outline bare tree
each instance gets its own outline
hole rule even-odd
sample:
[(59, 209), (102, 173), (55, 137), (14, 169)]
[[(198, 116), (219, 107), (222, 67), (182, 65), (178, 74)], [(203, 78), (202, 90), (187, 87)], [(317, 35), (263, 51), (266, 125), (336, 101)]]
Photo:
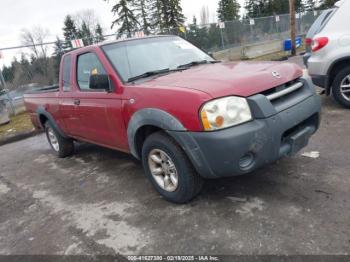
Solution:
[[(31, 52), (30, 56), (31, 58), (31, 68), (32, 72), (30, 72), (34, 78), (40, 76), (40, 83), (47, 83), (48, 81), (49, 63), (49, 52), (48, 45), (44, 44), (46, 40), (49, 35), (49, 30), (40, 26), (36, 26), (31, 29), (32, 30), (24, 29), (23, 28), (21, 36), (23, 45), (26, 45)], [(21, 85), (24, 80), (25, 76), (29, 74), (29, 67), (24, 67), (23, 65), (19, 64), (15, 71), (15, 76), (13, 82), (16, 86)]]
[(201, 25), (205, 25), (209, 24), (209, 19), (210, 15), (208, 6), (202, 6), (200, 13), (200, 23)]
[(49, 35), (49, 30), (40, 26), (36, 26), (31, 29), (32, 30), (24, 29), (23, 28), (21, 36), (22, 40), (22, 44), (28, 46), (28, 47), (34, 54), (37, 59), (42, 58), (47, 58), (48, 56), (48, 46), (43, 44)]
[(83, 25), (84, 23), (91, 32), (95, 32), (97, 28), (98, 24), (100, 24), (99, 18), (97, 16), (94, 10), (92, 9), (87, 9), (80, 11), (73, 15), (74, 20), (76, 23), (76, 27), (80, 29), (84, 26)]

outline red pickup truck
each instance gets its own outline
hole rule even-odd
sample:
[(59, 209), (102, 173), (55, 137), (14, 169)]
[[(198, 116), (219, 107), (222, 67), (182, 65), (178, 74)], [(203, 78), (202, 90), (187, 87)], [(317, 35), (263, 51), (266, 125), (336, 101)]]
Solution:
[(167, 200), (178, 203), (188, 202), (199, 193), (204, 179), (218, 178), (245, 174), (285, 156), (293, 155), (306, 145), (319, 126), (321, 104), (309, 79), (303, 75), (303, 71), (295, 64), (272, 62), (247, 62), (229, 63), (216, 61), (211, 57), (185, 40), (175, 36), (157, 36), (152, 37), (111, 42), (79, 49), (63, 55), (60, 71), (59, 86), (31, 93), (25, 95), (25, 104), (35, 126), (46, 131), (48, 140), (54, 152), (60, 157), (66, 157), (72, 154), (74, 149), (74, 141), (85, 141), (129, 153), (138, 159), (142, 160), (145, 172), (157, 191)]

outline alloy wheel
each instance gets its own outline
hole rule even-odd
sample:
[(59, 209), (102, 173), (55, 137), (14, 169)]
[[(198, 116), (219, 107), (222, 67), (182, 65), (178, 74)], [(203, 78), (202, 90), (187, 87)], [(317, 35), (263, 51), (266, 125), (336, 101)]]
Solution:
[(344, 98), (348, 101), (350, 101), (350, 75), (346, 76), (342, 81), (340, 86), (340, 90), (341, 94), (343, 97)]
[(179, 182), (178, 177), (178, 173), (175, 165), (172, 159), (163, 151), (159, 149), (153, 149), (149, 154), (148, 161), (149, 167), (152, 175), (157, 184), (164, 190), (168, 192), (175, 192), (178, 187)]
[(50, 127), (48, 127), (47, 132), (49, 141), (53, 149), (57, 152), (59, 151), (59, 145), (58, 140), (52, 128)]

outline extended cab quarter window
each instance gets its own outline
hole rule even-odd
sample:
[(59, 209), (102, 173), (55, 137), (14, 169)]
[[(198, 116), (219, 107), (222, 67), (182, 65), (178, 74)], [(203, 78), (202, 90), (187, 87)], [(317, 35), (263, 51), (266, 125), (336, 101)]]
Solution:
[(71, 90), (71, 55), (68, 55), (64, 57), (63, 62), (63, 91), (66, 92)]
[(103, 67), (96, 54), (92, 53), (87, 53), (82, 55), (78, 56), (77, 71), (77, 80), (80, 90), (85, 91), (90, 91), (89, 86), (90, 76), (96, 74), (106, 74), (106, 72)]

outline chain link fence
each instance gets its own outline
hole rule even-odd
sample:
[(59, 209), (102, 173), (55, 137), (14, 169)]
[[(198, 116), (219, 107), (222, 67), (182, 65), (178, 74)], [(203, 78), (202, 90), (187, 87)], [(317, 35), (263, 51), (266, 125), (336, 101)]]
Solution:
[[(189, 24), (184, 33), (176, 29), (164, 30), (167, 33), (179, 35), (205, 50), (209, 52), (216, 52), (240, 46), (245, 46), (254, 45), (269, 41), (278, 40), (282, 41), (290, 37), (290, 15), (286, 14), (273, 16), (250, 19), (249, 18), (240, 20), (194, 26)], [(304, 36), (322, 11), (318, 10), (319, 11), (313, 11), (301, 13), (296, 15), (296, 23), (297, 35)]]
[[(197, 46), (208, 52), (217, 52), (218, 56), (225, 57), (233, 60), (240, 59), (251, 56), (258, 56), (264, 52), (280, 51), (282, 48), (282, 41), (289, 38), (290, 32), (290, 14), (276, 16), (248, 19), (203, 25), (189, 25), (183, 28), (165, 29), (160, 32), (154, 32), (154, 34), (172, 34), (181, 36)], [(9, 107), (10, 112), (17, 112), (23, 110), (23, 95), (26, 91), (48, 85), (52, 85), (58, 82), (58, 76), (60, 60), (63, 53), (69, 50), (70, 43), (60, 42), (58, 45), (57, 42), (41, 43), (37, 45), (8, 48), (5, 49), (0, 47), (0, 57), (4, 57), (15, 56), (11, 63), (7, 61), (6, 65), (1, 65), (3, 60), (0, 60), (0, 67), (3, 77), (3, 81), (0, 81), (0, 89), (6, 89), (10, 91), (0, 93), (0, 101), (6, 101)], [(297, 34), (304, 36), (321, 11), (304, 12), (297, 15)], [(112, 35), (103, 36), (105, 41), (114, 40), (118, 37), (113, 33)], [(135, 32), (136, 37), (142, 36), (143, 32)], [(14, 105), (11, 108), (9, 101)], [(98, 42), (93, 39), (92, 42)]]

